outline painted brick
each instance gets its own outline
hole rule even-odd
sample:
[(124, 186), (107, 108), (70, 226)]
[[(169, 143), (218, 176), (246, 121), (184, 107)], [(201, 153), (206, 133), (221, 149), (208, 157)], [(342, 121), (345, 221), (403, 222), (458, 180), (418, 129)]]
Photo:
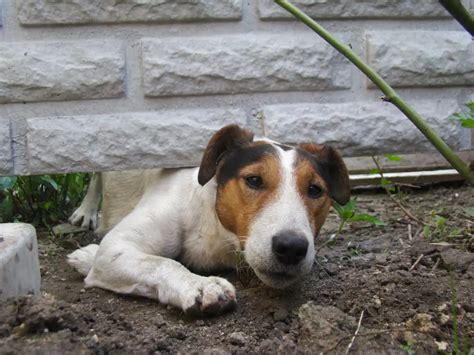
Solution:
[[(375, 1), (365, 0), (358, 1), (348, 0), (295, 0), (291, 2), (312, 17), (317, 18), (401, 18), (428, 17), (445, 17), (449, 15), (439, 3), (437, 0), (426, 0), (422, 1), (414, 0), (379, 0)], [(261, 19), (285, 19), (294, 17), (271, 0), (258, 0), (258, 9)]]
[(21, 24), (26, 25), (55, 24), (115, 23), (132, 22), (167, 22), (201, 20), (240, 20), (242, 8), (241, 0), (155, 0), (151, 1), (135, 0), (120, 1), (112, 0), (95, 0), (89, 1), (79, 0), (61, 1), (39, 0), (17, 0), (18, 8), (18, 17)]
[(122, 96), (124, 92), (124, 79), (125, 73), (124, 52), (119, 42), (111, 41), (85, 41), (81, 42), (30, 42), (0, 43), (0, 103), (15, 102), (48, 101), (106, 98)]
[[(467, 32), (459, 31), (382, 31), (378, 32), (367, 33), (367, 59), (370, 65), (390, 84), (397, 87), (416, 87), (439, 86), (474, 85), (474, 43)], [(369, 87), (374, 87), (371, 82)]]
[(49, 172), (115, 170), (163, 166), (172, 167), (198, 165), (208, 140), (214, 132), (226, 124), (233, 123), (246, 124), (245, 112), (237, 109), (199, 109), (195, 110), (160, 111), (156, 112), (114, 114), (91, 116), (37, 118), (27, 119), (28, 131), (27, 135), (29, 154), (29, 170), (36, 173)]
[(310, 33), (299, 36), (297, 41), (294, 36), (282, 35), (262, 35), (250, 34), (239, 36), (221, 36), (200, 38), (145, 39), (142, 44), (143, 58), (143, 79), (146, 96), (192, 95), (270, 91), (297, 90), (324, 90), (348, 88), (352, 82), (349, 62), (324, 43)]
[(12, 155), (11, 154), (11, 145), (10, 128), (9, 121), (0, 118), (0, 174), (6, 175), (10, 174), (12, 169), (11, 164)]
[[(347, 156), (365, 155), (388, 153), (417, 153), (434, 149), (426, 139), (406, 117), (397, 109), (389, 103), (379, 102), (348, 102), (350, 103), (270, 105), (264, 107), (264, 113), (266, 133), (270, 138), (283, 142), (292, 144), (304, 142), (330, 143), (340, 149)], [(412, 106), (425, 118), (432, 128), (454, 148), (467, 148), (462, 146), (460, 130), (460, 126), (447, 118), (460, 107), (455, 100), (444, 100), (442, 101), (418, 101)]]

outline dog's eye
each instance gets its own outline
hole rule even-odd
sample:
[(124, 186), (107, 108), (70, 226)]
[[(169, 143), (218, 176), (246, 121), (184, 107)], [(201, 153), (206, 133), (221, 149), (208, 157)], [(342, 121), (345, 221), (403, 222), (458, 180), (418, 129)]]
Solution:
[(308, 188), (308, 196), (311, 198), (315, 199), (319, 198), (322, 194), (322, 189), (318, 186), (314, 184), (310, 184)]
[(263, 181), (261, 177), (259, 176), (252, 176), (254, 175), (245, 177), (246, 185), (253, 189), (261, 189), (263, 186)]

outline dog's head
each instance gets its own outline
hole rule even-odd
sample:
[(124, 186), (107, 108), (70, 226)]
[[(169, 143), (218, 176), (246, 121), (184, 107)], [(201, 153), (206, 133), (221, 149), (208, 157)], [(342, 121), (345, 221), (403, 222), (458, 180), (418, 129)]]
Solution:
[(332, 199), (342, 204), (348, 202), (350, 195), (349, 180), (347, 170), (340, 155), (332, 147), (315, 144), (301, 144), (296, 147), (285, 146), (265, 139), (254, 141), (252, 132), (231, 124), (219, 130), (211, 139), (204, 154), (198, 176), (199, 184), (204, 185), (215, 176), (217, 186), (216, 211), (222, 225), (238, 237), (248, 263), (263, 282), (271, 287), (280, 288), (286, 287), (311, 270), (314, 259), (314, 241), (329, 211)]

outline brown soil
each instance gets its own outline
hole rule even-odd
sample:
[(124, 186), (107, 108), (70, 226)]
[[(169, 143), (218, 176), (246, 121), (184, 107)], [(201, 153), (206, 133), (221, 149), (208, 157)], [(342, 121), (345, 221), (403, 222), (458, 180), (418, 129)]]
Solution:
[[(357, 195), (359, 210), (377, 215), (385, 222), (385, 226), (375, 227), (362, 224), (349, 226), (330, 246), (326, 243), (330, 235), (335, 233), (338, 224), (336, 215), (330, 217), (318, 242), (319, 250), (314, 272), (299, 284), (286, 291), (277, 291), (266, 288), (254, 279), (248, 284), (234, 274), (225, 274), (238, 287), (238, 308), (228, 314), (208, 319), (187, 318), (179, 311), (146, 299), (122, 296), (98, 289), (83, 290), (82, 278), (65, 263), (65, 255), (79, 244), (88, 244), (93, 236), (87, 234), (57, 237), (42, 233), (39, 238), (43, 298), (25, 297), (0, 304), (0, 353), (131, 353), (194, 353), (198, 354), (295, 353), (345, 353), (349, 346), (351, 353), (434, 353), (443, 347), (449, 354), (455, 345), (453, 330), (457, 322), (459, 330), (459, 348), (469, 351), (474, 345), (474, 286), (473, 219), (464, 215), (464, 209), (474, 205), (474, 188), (450, 186), (413, 191), (404, 194), (404, 202), (416, 216), (434, 221), (433, 213), (446, 217), (447, 225), (443, 231), (436, 231), (429, 240), (423, 236), (418, 225), (410, 220), (383, 194), (366, 192)], [(444, 242), (450, 245), (433, 245), (429, 242)], [(416, 266), (411, 268), (420, 255), (424, 255)], [(411, 223), (412, 239), (407, 231)], [(360, 319), (360, 329), (354, 337)], [(464, 235), (452, 237), (448, 234)]]

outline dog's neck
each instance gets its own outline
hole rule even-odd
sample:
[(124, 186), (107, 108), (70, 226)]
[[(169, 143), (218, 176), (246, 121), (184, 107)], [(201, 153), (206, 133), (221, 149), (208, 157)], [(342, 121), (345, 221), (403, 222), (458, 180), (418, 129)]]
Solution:
[[(240, 246), (238, 237), (233, 233), (227, 230), (221, 223), (215, 209), (217, 186), (215, 179), (211, 179), (206, 185), (200, 186), (197, 182), (197, 170), (193, 177), (194, 183), (189, 203), (184, 212), (185, 220), (192, 221), (192, 224), (187, 229), (193, 231), (188, 233), (184, 242), (183, 261), (188, 267), (201, 269), (203, 271), (212, 270), (218, 267), (231, 268), (235, 268)], [(203, 260), (206, 260), (206, 265), (203, 265)]]

